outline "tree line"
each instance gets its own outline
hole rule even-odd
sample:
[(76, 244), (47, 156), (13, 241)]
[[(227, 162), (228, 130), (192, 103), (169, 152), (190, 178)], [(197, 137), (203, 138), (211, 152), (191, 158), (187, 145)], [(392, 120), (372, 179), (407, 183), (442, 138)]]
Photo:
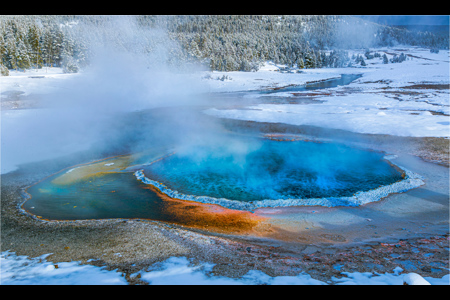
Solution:
[[(256, 71), (266, 61), (302, 68), (342, 67), (358, 63), (349, 57), (346, 50), (350, 49), (383, 46), (392, 46), (398, 44), (429, 47), (435, 49), (448, 49), (449, 43), (448, 34), (437, 34), (430, 32), (420, 32), (367, 22), (352, 16), (307, 16), (297, 15), (289, 16), (261, 15), (235, 16), (231, 15), (165, 16), (76, 16), (70, 15), (44, 16), (21, 15), (17, 16), (0, 16), (0, 72), (6, 76), (9, 70), (24, 70), (49, 66), (62, 67), (65, 72), (76, 72), (90, 64), (93, 46), (112, 47), (149, 57), (149, 63), (159, 62), (175, 67), (197, 64), (203, 65), (212, 70), (225, 71)], [(164, 55), (158, 52), (164, 48)]]

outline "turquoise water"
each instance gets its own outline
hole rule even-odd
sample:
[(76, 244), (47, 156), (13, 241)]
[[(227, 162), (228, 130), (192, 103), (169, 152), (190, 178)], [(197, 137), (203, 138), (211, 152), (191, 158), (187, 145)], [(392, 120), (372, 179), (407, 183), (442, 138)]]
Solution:
[(350, 196), (359, 191), (365, 191), (402, 180), (401, 174), (382, 159), (384, 154), (361, 150), (331, 143), (317, 143), (300, 141), (294, 142), (282, 142), (265, 139), (252, 142), (258, 147), (251, 151), (243, 151), (225, 146), (211, 146), (193, 147), (187, 152), (177, 153), (149, 166), (143, 168), (146, 177), (163, 183), (170, 189), (183, 194), (221, 198), (242, 201), (251, 201), (269, 199), (321, 198), (328, 197), (345, 197)]
[[(180, 149), (172, 155), (157, 161), (154, 155), (142, 156), (132, 162), (133, 165), (138, 162), (146, 177), (164, 184), (170, 189), (185, 195), (204, 196), (215, 198), (224, 198), (244, 203), (265, 199), (328, 198), (335, 198), (351, 196), (358, 191), (365, 191), (402, 180), (401, 174), (384, 160), (381, 153), (361, 150), (333, 143), (320, 143), (299, 141), (293, 142), (283, 142), (266, 139), (253, 138), (249, 139), (229, 139), (226, 143), (210, 145), (203, 144)], [(166, 203), (131, 171), (127, 172), (108, 173), (65, 184), (56, 184), (51, 181), (62, 174), (56, 174), (28, 188), (27, 192), (32, 197), (23, 204), (23, 209), (44, 219), (59, 220), (121, 218), (144, 218), (172, 222), (175, 217), (166, 210)]]
[(32, 197), (23, 204), (23, 208), (30, 213), (40, 216), (45, 219), (56, 220), (93, 219), (118, 218), (144, 218), (159, 219), (163, 217), (162, 213), (161, 201), (157, 195), (150, 190), (142, 189), (145, 185), (137, 180), (131, 173), (110, 173), (69, 184), (60, 185), (51, 183), (53, 178), (47, 179), (37, 184), (30, 187), (27, 191)]

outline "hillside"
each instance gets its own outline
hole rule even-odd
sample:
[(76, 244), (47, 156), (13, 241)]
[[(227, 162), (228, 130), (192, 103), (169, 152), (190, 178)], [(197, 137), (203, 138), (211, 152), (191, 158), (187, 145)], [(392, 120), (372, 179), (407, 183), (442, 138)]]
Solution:
[[(59, 16), (5, 15), (0, 17), (0, 68), (2, 75), (7, 75), (9, 70), (24, 70), (46, 66), (64, 67), (65, 72), (75, 72), (87, 66), (92, 57), (111, 47), (135, 54), (147, 56), (149, 64), (160, 64), (174, 68), (191, 68), (193, 64), (220, 71), (256, 71), (266, 61), (304, 68), (341, 67), (348, 65), (350, 59), (345, 51), (349, 49), (399, 45), (410, 45), (441, 49), (448, 49), (449, 43), (448, 34), (437, 33), (399, 28), (376, 24), (351, 16), (306, 16), (298, 15), (284, 16), (268, 15), (258, 16), (254, 15), (240, 16), (225, 15), (211, 16), (82, 16)], [(330, 50), (334, 50), (334, 54), (330, 56)]]

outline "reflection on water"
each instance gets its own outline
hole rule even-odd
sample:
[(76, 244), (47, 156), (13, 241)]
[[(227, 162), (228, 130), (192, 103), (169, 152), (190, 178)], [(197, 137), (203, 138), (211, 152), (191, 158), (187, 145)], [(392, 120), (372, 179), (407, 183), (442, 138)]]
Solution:
[(313, 90), (329, 88), (333, 88), (338, 86), (347, 85), (353, 81), (361, 77), (361, 74), (341, 74), (341, 78), (336, 78), (315, 82), (308, 83), (303, 85), (297, 85), (279, 88), (273, 89), (274, 90), (265, 91), (262, 93), (285, 92), (295, 92)]

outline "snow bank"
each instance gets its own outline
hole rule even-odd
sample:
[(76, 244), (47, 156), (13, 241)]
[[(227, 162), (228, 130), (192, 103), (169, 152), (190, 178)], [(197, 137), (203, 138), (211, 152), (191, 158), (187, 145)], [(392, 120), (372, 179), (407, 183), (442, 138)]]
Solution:
[(62, 262), (54, 264), (45, 260), (51, 254), (47, 254), (34, 258), (29, 258), (25, 256), (18, 256), (7, 251), (1, 253), (0, 259), (1, 271), (0, 284), (3, 285), (123, 285), (128, 284), (124, 278), (123, 274), (116, 271), (108, 271), (103, 268), (90, 265), (81, 265), (80, 262)]
[(405, 285), (429, 285), (431, 284), (418, 274), (414, 273), (408, 273), (410, 274), (406, 274), (403, 278), (403, 281)]
[[(131, 275), (132, 278), (139, 275), (141, 280), (152, 285), (325, 285), (329, 284), (344, 285), (401, 285), (405, 282), (410, 285), (424, 284), (429, 285), (450, 285), (448, 274), (441, 278), (423, 277), (415, 273), (400, 274), (403, 270), (397, 266), (392, 273), (351, 272), (342, 272), (343, 277), (333, 277), (326, 282), (314, 279), (309, 274), (302, 272), (295, 276), (280, 276), (272, 277), (259, 270), (251, 270), (240, 278), (232, 278), (214, 275), (211, 272), (215, 264), (207, 263), (193, 264), (185, 257), (172, 257), (162, 262), (154, 264), (147, 270), (143, 270)], [(0, 285), (7, 285), (122, 285), (127, 283), (122, 273), (115, 271), (108, 271), (102, 268), (89, 265), (82, 265), (78, 262), (65, 262), (54, 264), (45, 260), (50, 254), (31, 259), (24, 256), (18, 256), (7, 251), (1, 253), (0, 259), (1, 267)]]
[(288, 276), (272, 277), (258, 270), (252, 270), (240, 278), (232, 278), (221, 276), (215, 276), (211, 274), (214, 264), (205, 263), (198, 265), (193, 265), (184, 257), (172, 257), (157, 266), (156, 270), (148, 271), (141, 271), (131, 276), (140, 275), (141, 280), (153, 285), (164, 285), (168, 284), (175, 285), (257, 285), (265, 284), (272, 285), (322, 285), (327, 284), (321, 281), (313, 279), (310, 275), (303, 273), (296, 276)]
[(9, 70), (9, 76), (0, 76), (1, 88), (0, 92), (3, 93), (13, 91), (19, 91), (24, 93), (20, 96), (27, 96), (33, 94), (47, 94), (59, 90), (61, 82), (66, 79), (76, 76), (82, 76), (82, 73), (64, 73), (61, 67), (46, 67), (39, 69), (32, 69), (24, 71)]

